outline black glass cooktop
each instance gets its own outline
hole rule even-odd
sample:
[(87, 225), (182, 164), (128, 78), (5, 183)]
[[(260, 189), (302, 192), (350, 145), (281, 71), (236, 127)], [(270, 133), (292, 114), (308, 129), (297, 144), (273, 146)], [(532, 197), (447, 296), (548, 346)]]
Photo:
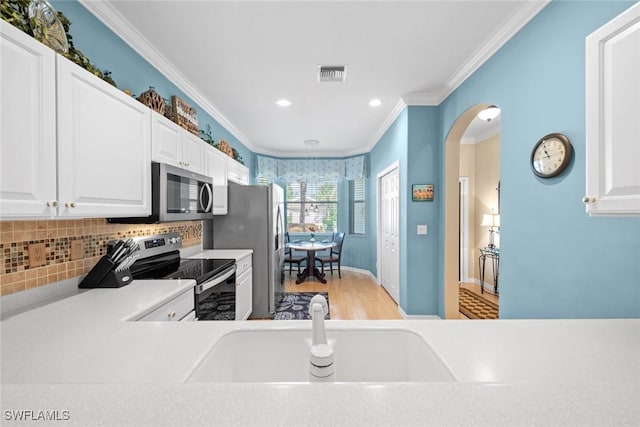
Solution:
[(131, 266), (130, 270), (134, 279), (195, 279), (198, 284), (205, 282), (227, 269), (235, 264), (235, 260), (231, 259), (187, 259), (179, 257), (179, 252), (175, 251), (170, 253), (140, 260)]
[(166, 279), (196, 279), (198, 284), (202, 283), (217, 275), (235, 264), (235, 260), (231, 259), (181, 259), (178, 268), (173, 272), (163, 277)]

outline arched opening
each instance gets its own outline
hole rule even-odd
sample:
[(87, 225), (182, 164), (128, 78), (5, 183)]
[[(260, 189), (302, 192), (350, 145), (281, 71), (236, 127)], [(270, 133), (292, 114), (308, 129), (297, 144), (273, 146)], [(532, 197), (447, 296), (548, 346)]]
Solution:
[[(444, 295), (445, 319), (459, 319), (459, 283), (468, 279), (462, 273), (465, 266), (470, 270), (476, 268), (478, 258), (476, 252), (479, 248), (488, 244), (488, 239), (484, 239), (484, 229), (480, 232), (476, 230), (477, 238), (468, 239), (469, 230), (465, 230), (465, 221), (470, 224), (469, 228), (479, 227), (480, 223), (477, 218), (483, 214), (498, 213), (499, 207), (496, 203), (490, 203), (490, 207), (479, 203), (473, 214), (469, 216), (465, 211), (466, 207), (464, 199), (460, 197), (463, 186), (462, 181), (467, 172), (462, 172), (461, 160), (464, 156), (461, 143), (468, 138), (468, 129), (476, 125), (478, 113), (485, 110), (493, 104), (481, 103), (473, 106), (462, 113), (451, 127), (445, 141), (445, 178), (444, 189), (445, 193), (444, 220)], [(498, 146), (498, 159), (492, 167), (496, 168), (495, 176), (499, 177), (499, 145)], [(499, 178), (492, 185), (495, 191), (499, 186)], [(477, 281), (479, 290), (482, 286), (482, 281)], [(464, 244), (469, 245), (465, 252)], [(471, 240), (471, 244), (462, 242)], [(498, 124), (497, 133), (501, 132)], [(495, 192), (496, 201), (499, 193)]]

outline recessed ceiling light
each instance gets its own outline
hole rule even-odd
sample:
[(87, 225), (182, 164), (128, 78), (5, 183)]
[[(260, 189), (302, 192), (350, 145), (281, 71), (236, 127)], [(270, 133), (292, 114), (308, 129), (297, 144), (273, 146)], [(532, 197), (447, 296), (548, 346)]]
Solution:
[(382, 101), (380, 100), (381, 99), (375, 98), (369, 101), (369, 105), (372, 107), (377, 107), (381, 105)]
[(279, 106), (283, 107), (287, 107), (291, 105), (292, 104), (291, 101), (290, 101), (286, 99), (281, 99), (276, 102), (276, 104)]

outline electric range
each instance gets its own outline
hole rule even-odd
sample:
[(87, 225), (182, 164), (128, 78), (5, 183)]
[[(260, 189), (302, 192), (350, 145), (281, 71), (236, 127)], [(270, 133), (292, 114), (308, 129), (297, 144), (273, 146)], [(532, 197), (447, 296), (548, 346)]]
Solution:
[[(235, 291), (236, 287), (235, 278), (235, 259), (180, 258), (180, 249), (182, 245), (180, 233), (166, 233), (152, 236), (139, 237), (133, 239), (140, 247), (138, 260), (129, 267), (133, 279), (193, 279), (197, 282), (194, 291), (194, 297), (196, 316), (197, 320), (235, 320)], [(113, 248), (116, 242), (109, 242), (109, 251)]]

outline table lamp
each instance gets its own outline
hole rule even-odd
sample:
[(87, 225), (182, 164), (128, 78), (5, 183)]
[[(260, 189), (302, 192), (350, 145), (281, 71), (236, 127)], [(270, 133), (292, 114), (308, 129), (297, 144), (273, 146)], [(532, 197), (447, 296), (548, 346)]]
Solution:
[(500, 225), (500, 214), (483, 214), (483, 218), (482, 221), (481, 226), (490, 226), (489, 232), (490, 234), (488, 248), (495, 248), (494, 239), (494, 234), (495, 232), (494, 227), (499, 229)]

